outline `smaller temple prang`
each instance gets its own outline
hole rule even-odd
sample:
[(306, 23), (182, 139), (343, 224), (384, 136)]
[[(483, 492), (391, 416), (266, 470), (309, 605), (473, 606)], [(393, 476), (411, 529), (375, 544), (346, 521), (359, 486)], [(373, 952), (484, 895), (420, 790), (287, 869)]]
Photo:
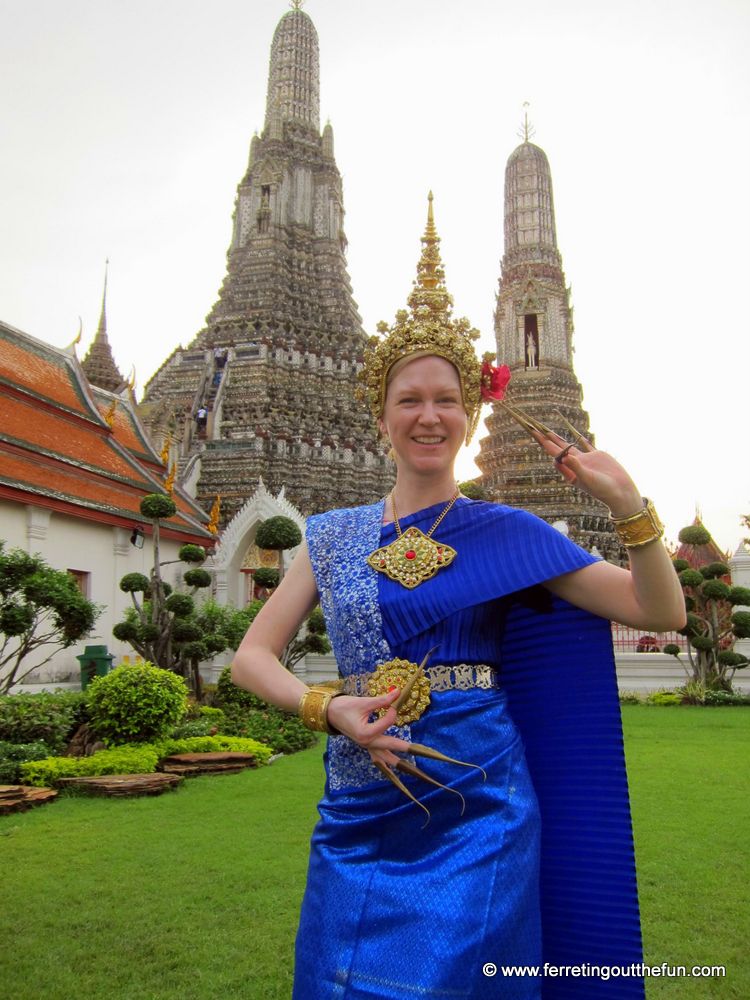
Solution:
[(107, 334), (107, 326), (106, 305), (109, 259), (105, 263), (105, 271), (101, 310), (97, 332), (93, 341), (84, 359), (81, 364), (84, 372), (92, 385), (113, 392), (120, 392), (125, 387), (125, 380), (119, 371), (113, 357)]
[[(557, 241), (551, 173), (545, 152), (528, 139), (534, 132), (525, 113), (521, 143), (508, 158), (505, 176), (504, 219), (504, 249), (495, 314), (495, 329), (498, 363), (509, 365), (512, 375), (507, 402), (514, 403), (570, 440), (565, 421), (593, 440), (582, 401), (583, 392), (573, 367), (573, 313)], [(626, 557), (613, 530), (606, 507), (583, 492), (570, 488), (544, 453), (498, 404), (487, 421), (488, 436), (481, 441), (477, 464), (482, 471), (481, 482), (492, 499), (533, 512), (553, 524), (565, 523), (572, 538), (588, 550), (595, 549), (609, 561), (622, 563)]]

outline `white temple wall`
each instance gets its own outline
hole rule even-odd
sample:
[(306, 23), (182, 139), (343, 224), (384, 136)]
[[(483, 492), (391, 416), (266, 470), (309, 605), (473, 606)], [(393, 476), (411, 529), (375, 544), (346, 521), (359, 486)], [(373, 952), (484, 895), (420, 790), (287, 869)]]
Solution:
[[(49, 662), (33, 672), (17, 690), (39, 690), (63, 685), (79, 689), (80, 668), (76, 656), (83, 653), (86, 646), (96, 644), (106, 645), (118, 663), (124, 655), (136, 656), (132, 647), (115, 639), (112, 633), (113, 626), (122, 619), (126, 608), (131, 605), (131, 598), (119, 589), (119, 581), (125, 573), (138, 572), (149, 575), (153, 561), (152, 540), (147, 535), (143, 549), (137, 549), (130, 542), (131, 529), (106, 525), (35, 506), (0, 501), (0, 535), (6, 542), (6, 548), (19, 548), (29, 553), (41, 555), (53, 569), (72, 570), (85, 574), (86, 597), (105, 607), (95, 623), (92, 635), (68, 648), (57, 651)], [(161, 538), (161, 560), (176, 559), (181, 542)], [(183, 571), (178, 564), (166, 567), (165, 578), (175, 586)], [(46, 654), (42, 649), (36, 656), (36, 663), (45, 658)]]

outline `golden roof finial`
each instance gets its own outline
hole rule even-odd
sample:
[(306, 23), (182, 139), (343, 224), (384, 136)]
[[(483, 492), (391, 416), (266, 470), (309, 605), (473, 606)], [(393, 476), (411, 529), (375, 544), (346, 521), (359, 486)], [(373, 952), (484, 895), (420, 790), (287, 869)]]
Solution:
[(177, 470), (176, 463), (173, 463), (165, 480), (165, 490), (168, 495), (172, 497)]
[(169, 459), (169, 455), (172, 442), (172, 432), (170, 430), (164, 440), (162, 450), (160, 454), (160, 457), (163, 464), (167, 465)]
[(131, 367), (131, 372), (129, 376), (126, 384), (126, 388), (132, 393), (134, 393), (136, 384), (136, 370), (134, 364)]
[(525, 143), (528, 143), (531, 137), (535, 134), (536, 130), (530, 123), (528, 117), (528, 112), (527, 110), (531, 102), (525, 101), (523, 102), (524, 114), (524, 121), (522, 127), (517, 134), (522, 138)]
[(117, 398), (114, 398), (111, 403), (104, 418), (109, 427), (112, 428), (114, 424), (116, 410), (118, 401)]
[(215, 535), (218, 533), (218, 529), (221, 506), (221, 497), (218, 493), (210, 512), (210, 518), (207, 527), (208, 531)]
[(290, 0), (290, 6), (295, 10), (300, 10), (304, 4), (304, 0)]
[(66, 351), (75, 353), (74, 349), (80, 342), (82, 338), (82, 319), (79, 315), (79, 330), (76, 336), (66, 349)]

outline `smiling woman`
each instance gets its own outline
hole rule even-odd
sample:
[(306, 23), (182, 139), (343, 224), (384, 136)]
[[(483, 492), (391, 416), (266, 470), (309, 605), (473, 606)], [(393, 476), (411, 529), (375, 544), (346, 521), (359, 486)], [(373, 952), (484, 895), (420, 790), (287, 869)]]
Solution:
[[(310, 517), (305, 547), (246, 635), (232, 666), (235, 682), (289, 710), (298, 709), (307, 726), (328, 733), (327, 783), (314, 836), (296, 949), (295, 998), (309, 1000), (458, 996), (483, 999), (500, 995), (487, 967), (587, 963), (625, 967), (641, 962), (639, 915), (609, 620), (680, 625), (684, 607), (679, 586), (650, 514), (629, 476), (615, 460), (579, 437), (575, 446), (531, 429), (564, 478), (608, 504), (630, 549), (633, 573), (602, 563), (531, 514), (459, 495), (453, 460), (477, 424), (482, 401), (501, 398), (510, 373), (476, 358), (469, 322), (452, 318), (430, 203), (417, 279), (406, 310), (371, 343), (362, 372), (362, 396), (393, 449), (398, 474), (392, 493), (377, 504)], [(319, 599), (324, 611), (341, 678), (338, 687), (308, 688), (280, 666), (277, 657), (299, 622)], [(542, 995), (540, 977), (513, 974), (503, 978), (502, 996), (535, 1000)], [(591, 996), (633, 998), (644, 996), (640, 978), (599, 981)], [(545, 981), (544, 998), (570, 996), (563, 981)], [(429, 758), (428, 773), (413, 758)]]

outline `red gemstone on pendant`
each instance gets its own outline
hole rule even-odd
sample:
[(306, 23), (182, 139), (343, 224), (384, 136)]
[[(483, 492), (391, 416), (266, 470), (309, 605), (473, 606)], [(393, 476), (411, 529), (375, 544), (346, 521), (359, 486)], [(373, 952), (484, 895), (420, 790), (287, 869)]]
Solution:
[(406, 559), (412, 560), (416, 558), (416, 552), (412, 549), (409, 550), (404, 553)]

